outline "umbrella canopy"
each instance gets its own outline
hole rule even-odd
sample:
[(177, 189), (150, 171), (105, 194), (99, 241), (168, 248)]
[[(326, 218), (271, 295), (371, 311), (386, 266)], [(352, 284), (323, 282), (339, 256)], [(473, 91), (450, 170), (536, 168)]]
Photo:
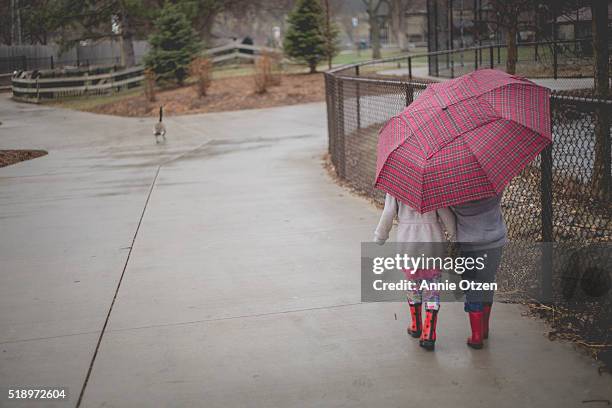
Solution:
[(551, 142), (549, 89), (537, 85), (527, 79), (491, 69), (482, 69), (449, 81), (429, 85), (417, 99), (401, 113), (388, 121), (379, 133), (375, 187), (386, 192), (419, 211), (424, 212), (500, 194), (511, 179), (515, 176)]

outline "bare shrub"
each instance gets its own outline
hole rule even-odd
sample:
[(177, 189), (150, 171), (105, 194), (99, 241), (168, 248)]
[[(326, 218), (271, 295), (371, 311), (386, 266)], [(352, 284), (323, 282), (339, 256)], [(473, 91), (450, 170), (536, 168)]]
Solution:
[(146, 100), (153, 103), (156, 99), (155, 91), (156, 81), (156, 77), (155, 72), (151, 69), (148, 68), (144, 70), (144, 91)]
[(270, 61), (270, 68), (268, 81), (270, 86), (279, 86), (281, 83), (281, 79), (282, 69), (281, 65), (282, 55), (279, 53), (267, 52), (264, 54), (268, 57)]
[(212, 63), (210, 59), (206, 58), (196, 58), (191, 62), (190, 67), (190, 75), (196, 79), (196, 86), (198, 94), (201, 97), (206, 96), (212, 81)]
[(267, 89), (270, 84), (271, 66), (271, 62), (269, 57), (264, 54), (257, 58), (255, 62), (255, 70), (254, 77), (255, 93), (260, 94), (266, 93)]
[(254, 85), (255, 83), (255, 93), (261, 94), (265, 93), (270, 86), (278, 86), (281, 82), (281, 69), (280, 62), (281, 58), (279, 54), (276, 53), (264, 52), (256, 59), (255, 64)]

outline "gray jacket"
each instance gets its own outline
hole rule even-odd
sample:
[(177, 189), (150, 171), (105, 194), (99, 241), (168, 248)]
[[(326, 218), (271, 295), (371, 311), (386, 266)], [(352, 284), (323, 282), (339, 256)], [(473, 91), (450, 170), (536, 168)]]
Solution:
[(494, 248), (503, 246), (507, 241), (507, 230), (501, 210), (501, 202), (502, 194), (489, 198), (473, 201), (451, 207), (456, 217), (457, 239), (461, 250), (467, 251)]

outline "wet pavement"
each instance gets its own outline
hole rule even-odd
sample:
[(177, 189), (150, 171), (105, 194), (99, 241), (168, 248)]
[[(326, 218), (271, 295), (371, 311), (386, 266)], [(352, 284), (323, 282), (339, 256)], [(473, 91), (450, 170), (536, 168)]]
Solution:
[(427, 406), (576, 407), (586, 400), (612, 399), (611, 377), (598, 375), (595, 363), (566, 344), (546, 340), (543, 323), (522, 316), (520, 306), (496, 304), (491, 338), (485, 350), (475, 352), (464, 345), (468, 325), (460, 304), (443, 305), (436, 353), (426, 353), (406, 335), (407, 314), (402, 303), (360, 303), (360, 242), (370, 240), (379, 214), (369, 203), (333, 183), (320, 164), (326, 145), (325, 107), (321, 104), (167, 118), (168, 143), (156, 146), (152, 132), (153, 119), (118, 118), (15, 103), (0, 96), (0, 148), (48, 149), (49, 155), (0, 169), (0, 386), (0, 406), (42, 406), (39, 401), (7, 401), (7, 388), (67, 387), (69, 397), (43, 406), (77, 406), (89, 407), (380, 406)]

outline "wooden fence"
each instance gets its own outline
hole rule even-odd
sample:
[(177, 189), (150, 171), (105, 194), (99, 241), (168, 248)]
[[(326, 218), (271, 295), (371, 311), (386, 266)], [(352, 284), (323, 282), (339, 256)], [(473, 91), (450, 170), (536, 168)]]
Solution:
[(44, 99), (106, 94), (134, 87), (139, 86), (144, 78), (143, 67), (139, 66), (116, 71), (109, 67), (108, 72), (94, 73), (79, 71), (66, 75), (46, 78), (42, 77), (33, 78), (33, 71), (23, 72), (13, 76), (11, 80), (12, 84), (13, 97), (18, 100), (32, 102), (37, 102)]
[[(0, 74), (9, 73), (18, 70), (32, 70), (53, 69), (70, 66), (112, 66), (121, 64), (121, 51), (118, 41), (102, 40), (85, 45), (80, 44), (68, 50), (62, 50), (57, 44), (43, 45), (0, 45)], [(136, 64), (140, 64), (144, 55), (150, 50), (147, 41), (133, 40)]]
[(241, 59), (248, 60), (253, 60), (263, 53), (268, 53), (282, 56), (282, 53), (277, 49), (266, 47), (243, 44), (237, 41), (225, 45), (205, 50), (202, 55), (210, 57), (213, 63), (218, 63), (231, 60), (237, 60)]

